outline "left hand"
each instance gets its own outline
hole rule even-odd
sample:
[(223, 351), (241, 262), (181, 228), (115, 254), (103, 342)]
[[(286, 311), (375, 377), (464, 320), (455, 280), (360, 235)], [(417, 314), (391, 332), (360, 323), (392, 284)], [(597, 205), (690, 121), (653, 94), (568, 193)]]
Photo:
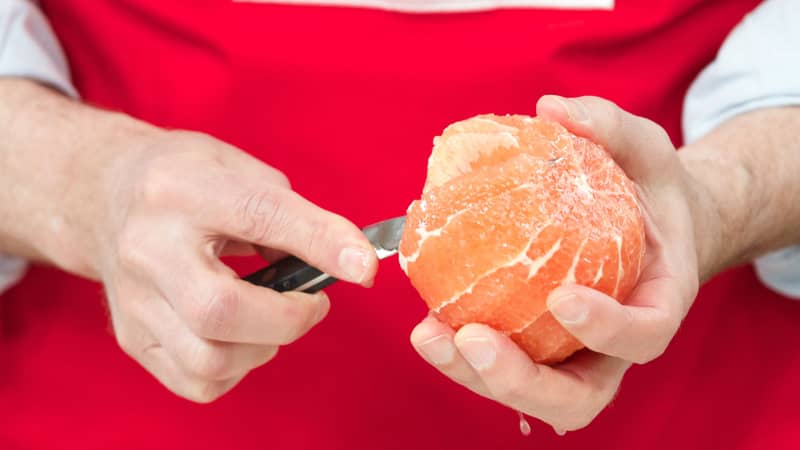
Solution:
[[(696, 237), (693, 217), (700, 217), (704, 196), (682, 165), (666, 132), (654, 122), (627, 113), (612, 103), (596, 97), (566, 98), (545, 95), (537, 103), (537, 113), (560, 123), (573, 132), (602, 144), (636, 185), (645, 222), (646, 246), (644, 265), (637, 285), (624, 305), (604, 294), (583, 286), (561, 286), (548, 296), (548, 308), (564, 327), (588, 348), (561, 364), (552, 367), (535, 363), (507, 336), (481, 324), (467, 324), (457, 332), (432, 317), (425, 318), (412, 332), (410, 340), (421, 356), (452, 380), (482, 395), (548, 423), (560, 434), (587, 426), (613, 398), (625, 373), (633, 363), (644, 364), (662, 355), (694, 300), (699, 286), (698, 249), (694, 242), (707, 242)], [(714, 229), (706, 222), (704, 229)]]

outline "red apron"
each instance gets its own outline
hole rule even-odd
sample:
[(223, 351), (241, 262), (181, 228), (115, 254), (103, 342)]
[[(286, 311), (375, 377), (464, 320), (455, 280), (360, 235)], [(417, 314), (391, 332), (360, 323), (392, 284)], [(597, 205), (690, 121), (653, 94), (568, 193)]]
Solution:
[[(77, 87), (87, 102), (123, 111), (161, 126), (204, 131), (240, 147), (284, 171), (303, 196), (362, 225), (402, 213), (421, 188), (432, 138), (450, 122), (479, 113), (532, 113), (536, 99), (543, 93), (600, 95), (662, 124), (678, 142), (681, 99), (693, 77), (710, 60), (727, 33), (758, 1), (618, 0), (614, 11), (519, 10), (449, 15), (413, 15), (356, 9), (264, 5), (223, 0), (191, 2), (53, 0), (41, 2), (68, 54)], [(466, 391), (443, 377), (416, 356), (406, 337), (426, 309), (393, 260), (383, 263), (375, 288), (367, 291), (340, 283), (328, 289), (334, 307), (326, 321), (298, 342), (284, 349), (275, 361), (251, 373), (235, 390), (211, 405), (197, 405), (176, 397), (119, 350), (111, 334), (100, 286), (44, 268), (33, 269), (22, 284), (0, 298), (0, 447), (31, 449), (519, 449), (780, 449), (800, 446), (800, 305), (766, 291), (747, 268), (730, 272), (706, 286), (667, 353), (656, 362), (630, 370), (614, 403), (588, 428), (560, 438), (536, 421), (530, 438), (519, 435), (515, 412)]]

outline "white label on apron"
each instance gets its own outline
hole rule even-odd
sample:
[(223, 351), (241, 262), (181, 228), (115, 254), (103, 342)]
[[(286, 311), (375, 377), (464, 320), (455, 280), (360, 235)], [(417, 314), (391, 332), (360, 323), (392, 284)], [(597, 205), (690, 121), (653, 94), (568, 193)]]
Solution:
[(285, 4), (305, 5), (353, 7), (373, 8), (394, 11), (422, 13), (461, 12), (513, 8), (579, 9), (613, 9), (615, 0), (233, 0), (237, 2)]

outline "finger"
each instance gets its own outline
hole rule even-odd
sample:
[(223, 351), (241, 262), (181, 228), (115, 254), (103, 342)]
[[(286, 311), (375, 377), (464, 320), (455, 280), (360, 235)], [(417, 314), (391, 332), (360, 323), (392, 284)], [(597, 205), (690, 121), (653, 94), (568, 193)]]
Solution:
[(199, 254), (192, 250), (193, 244), (188, 242), (181, 245), (159, 246), (146, 241), (125, 257), (128, 265), (134, 266), (144, 282), (155, 283), (158, 292), (172, 307), (195, 334), (202, 337), (219, 341), (258, 344), (283, 345), (292, 342), (304, 334), (327, 314), (331, 303), (325, 294), (279, 293), (239, 279), (235, 272), (207, 251), (207, 245), (201, 246)]
[(205, 293), (198, 292), (195, 298), (182, 297), (182, 306), (179, 310), (189, 326), (197, 335), (210, 339), (232, 342), (279, 345), (285, 345), (293, 342), (305, 334), (326, 316), (330, 308), (330, 301), (325, 293), (306, 294), (297, 292), (278, 293), (243, 281), (222, 278), (218, 283), (212, 284)]
[[(196, 402), (207, 403), (215, 400), (234, 387), (241, 379), (243, 375), (229, 379), (219, 380), (202, 379), (187, 373), (159, 343), (149, 328), (140, 320), (135, 320), (130, 317), (121, 318), (118, 314), (112, 316), (115, 337), (121, 349), (140, 364), (162, 384), (168, 389), (177, 395)], [(130, 307), (143, 311), (148, 302), (138, 302)], [(150, 303), (159, 302), (164, 303), (159, 299), (150, 299)], [(141, 320), (147, 316), (136, 316)]]
[(613, 396), (629, 363), (621, 360), (602, 356), (582, 357), (558, 367), (535, 364), (517, 345), (506, 336), (484, 325), (471, 324), (462, 328), (455, 336), (455, 342), (460, 352), (480, 376), (494, 399), (506, 405), (540, 419), (560, 430), (573, 430), (584, 427), (604, 408)]
[(458, 352), (453, 341), (455, 334), (452, 328), (428, 315), (412, 332), (410, 338), (412, 345), (422, 358), (442, 373), (457, 383), (487, 398), (490, 394), (479, 376), (475, 371)]
[(178, 365), (184, 373), (195, 379), (210, 381), (220, 381), (242, 377), (253, 369), (262, 365), (271, 360), (277, 353), (278, 347), (274, 345), (230, 343), (205, 339), (195, 335), (164, 300), (156, 299), (148, 303), (149, 308), (142, 315), (142, 319), (149, 327), (154, 337)]
[(240, 382), (243, 376), (224, 380), (209, 380), (193, 377), (185, 373), (165, 349), (160, 346), (152, 346), (144, 351), (141, 357), (137, 359), (140, 364), (170, 391), (179, 396), (197, 403), (211, 403), (228, 392)]
[(611, 102), (597, 97), (566, 98), (547, 94), (538, 100), (536, 114), (557, 121), (576, 134), (586, 137), (603, 146), (612, 156), (629, 177), (636, 181), (645, 181), (668, 180), (670, 171), (665, 169), (678, 162), (674, 154), (675, 149), (663, 128), (650, 120), (630, 114)]
[(630, 297), (628, 305), (623, 305), (614, 299), (598, 291), (578, 285), (563, 286), (553, 291), (548, 298), (548, 308), (553, 315), (566, 329), (591, 350), (641, 364), (651, 361), (661, 355), (677, 330), (682, 314), (680, 310), (680, 298), (674, 290), (673, 283), (657, 279), (652, 280), (642, 280)]
[(624, 375), (631, 366), (630, 362), (614, 357), (590, 351), (580, 351), (565, 362), (555, 366), (554, 370), (558, 373), (575, 378), (588, 387), (589, 395), (582, 401), (575, 401), (571, 406), (573, 410), (565, 408), (563, 412), (563, 419), (554, 424), (555, 431), (562, 435), (567, 431), (571, 431), (585, 427), (607, 406), (611, 403), (618, 392)]
[(322, 209), (290, 190), (279, 186), (263, 183), (259, 184), (251, 183), (217, 198), (220, 211), (230, 211), (227, 220), (220, 224), (210, 223), (209, 227), (215, 231), (258, 245), (283, 251), (294, 255), (315, 267), (338, 278), (367, 286), (371, 284), (377, 269), (377, 260), (374, 249), (361, 231), (352, 223), (340, 216)]
[(212, 268), (193, 260), (183, 263), (183, 277), (161, 276), (157, 278), (161, 292), (193, 333), (203, 338), (228, 342), (276, 345), (284, 345), (295, 341), (326, 316), (330, 308), (329, 299), (324, 292), (309, 294), (294, 292), (281, 293), (251, 284), (238, 278), (220, 262), (215, 262), (219, 267)]
[(366, 286), (370, 284), (377, 269), (377, 259), (373, 248), (360, 230), (346, 219), (316, 206), (288, 188), (288, 180), (279, 172), (225, 145), (196, 133), (182, 133), (185, 145), (210, 146), (218, 151), (210, 167), (207, 157), (190, 158), (184, 157), (177, 166), (169, 157), (152, 164), (139, 181), (135, 190), (136, 205), (150, 211), (164, 212), (166, 217), (177, 211), (189, 216), (194, 224), (201, 225), (210, 237), (220, 236), (285, 251), (340, 279), (358, 283)]
[(265, 364), (273, 359), (278, 352), (279, 347), (271, 345), (238, 344), (215, 341), (200, 338), (187, 331), (183, 331), (181, 336), (172, 341), (165, 340), (162, 345), (177, 363), (183, 372), (198, 380), (211, 381), (222, 381), (230, 379), (243, 377), (252, 370)]

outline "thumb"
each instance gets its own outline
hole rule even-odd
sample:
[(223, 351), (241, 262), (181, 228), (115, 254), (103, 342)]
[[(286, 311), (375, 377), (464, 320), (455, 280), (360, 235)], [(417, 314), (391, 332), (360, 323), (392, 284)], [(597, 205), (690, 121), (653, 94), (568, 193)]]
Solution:
[(610, 101), (597, 97), (588, 96), (572, 98), (568, 98), (552, 95), (547, 95), (540, 98), (537, 104), (537, 114), (541, 116), (558, 122), (575, 134), (588, 138), (605, 148), (628, 176), (638, 182), (650, 182), (666, 178), (665, 164), (674, 164), (675, 148), (665, 130), (653, 121), (629, 113)]
[(633, 306), (623, 305), (613, 298), (593, 289), (577, 285), (568, 285), (556, 289), (548, 296), (547, 303), (548, 309), (564, 328), (591, 350), (637, 363), (644, 363), (656, 358), (663, 352), (675, 331), (669, 313), (656, 306)]
[(337, 278), (368, 286), (372, 283), (377, 267), (377, 259), (371, 244), (359, 229), (347, 219), (319, 207), (289, 189), (268, 183), (228, 187), (239, 191), (219, 197), (218, 201), (222, 212), (221, 204), (227, 204), (228, 218), (212, 229), (220, 233), (248, 243), (296, 256), (313, 266)]

